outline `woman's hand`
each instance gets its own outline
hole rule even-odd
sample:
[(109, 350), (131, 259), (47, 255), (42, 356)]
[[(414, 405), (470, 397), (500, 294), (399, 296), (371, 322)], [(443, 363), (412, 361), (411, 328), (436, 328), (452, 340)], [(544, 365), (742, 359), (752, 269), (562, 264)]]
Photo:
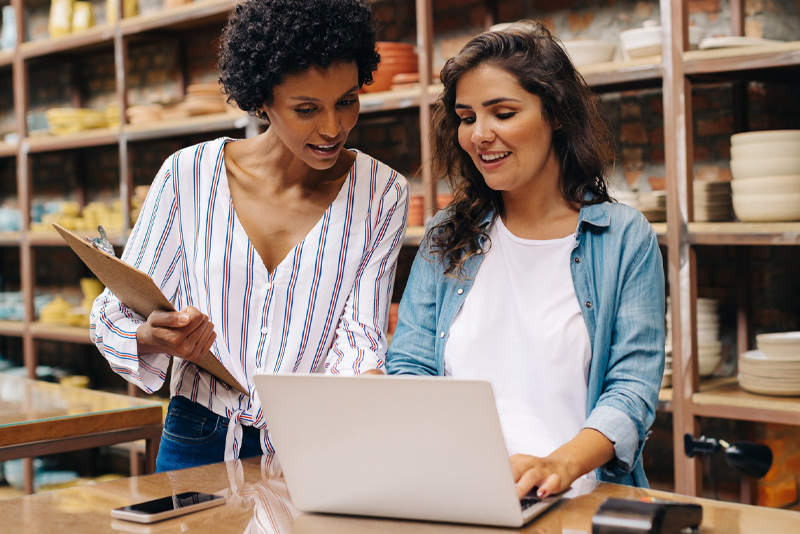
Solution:
[(215, 339), (214, 325), (210, 322), (208, 317), (195, 308), (190, 306), (178, 312), (170, 312), (158, 310), (151, 313), (146, 322), (139, 326), (136, 333), (138, 351), (139, 355), (146, 354), (166, 353), (197, 363), (209, 350)]
[(579, 477), (611, 461), (615, 456), (613, 443), (601, 433), (588, 427), (580, 431), (574, 438), (544, 458), (518, 454), (511, 457), (510, 461), (519, 499), (538, 486), (537, 496), (541, 498), (564, 491)]
[(510, 461), (518, 495), (520, 499), (530, 492), (533, 488), (538, 486), (537, 496), (541, 498), (566, 490), (580, 475), (572, 473), (569, 467), (564, 463), (547, 457), (542, 458), (526, 455), (518, 454), (511, 457)]

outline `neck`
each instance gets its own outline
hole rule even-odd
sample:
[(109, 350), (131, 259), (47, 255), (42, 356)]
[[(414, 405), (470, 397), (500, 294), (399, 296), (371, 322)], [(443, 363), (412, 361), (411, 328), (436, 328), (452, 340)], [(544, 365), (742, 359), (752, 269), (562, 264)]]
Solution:
[(547, 179), (538, 180), (524, 191), (518, 191), (502, 192), (501, 196), (503, 204), (501, 214), (503, 222), (510, 232), (518, 237), (530, 239), (553, 239), (566, 236), (576, 230), (580, 206), (575, 203), (564, 198), (559, 188), (558, 174), (553, 174)]

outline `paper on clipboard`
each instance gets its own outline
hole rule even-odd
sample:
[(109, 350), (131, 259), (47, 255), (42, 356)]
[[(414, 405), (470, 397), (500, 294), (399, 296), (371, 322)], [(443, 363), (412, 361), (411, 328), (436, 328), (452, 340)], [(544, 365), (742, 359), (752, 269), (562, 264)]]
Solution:
[[(113, 256), (99, 250), (89, 241), (54, 223), (53, 225), (72, 249), (106, 287), (125, 305), (143, 317), (147, 317), (155, 310), (175, 311), (175, 309), (148, 275)], [(208, 352), (200, 361), (194, 363), (231, 387), (244, 394), (249, 396), (249, 392), (243, 387), (212, 353)]]

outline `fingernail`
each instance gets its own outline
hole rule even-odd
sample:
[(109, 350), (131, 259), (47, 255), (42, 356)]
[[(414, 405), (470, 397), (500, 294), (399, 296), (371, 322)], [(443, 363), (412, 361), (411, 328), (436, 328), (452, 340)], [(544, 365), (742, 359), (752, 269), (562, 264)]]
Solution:
[(184, 313), (185, 314), (180, 314), (179, 319), (180, 322), (183, 323), (187, 323), (189, 320), (189, 315)]
[(547, 493), (545, 489), (541, 488), (537, 491), (537, 495), (540, 499), (545, 497)]

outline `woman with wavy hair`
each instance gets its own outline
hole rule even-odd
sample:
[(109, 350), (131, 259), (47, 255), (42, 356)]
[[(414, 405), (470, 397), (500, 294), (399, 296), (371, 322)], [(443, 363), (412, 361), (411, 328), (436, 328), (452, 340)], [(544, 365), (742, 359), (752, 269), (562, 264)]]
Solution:
[[(107, 290), (93, 304), (91, 333), (95, 343), (117, 373), (149, 393), (161, 387), (173, 359), (170, 403), (157, 460), (157, 470), (163, 471), (271, 453), (267, 424), (252, 379), (256, 373), (309, 373), (356, 374), (383, 367), (388, 344), (384, 332), (397, 260), (406, 224), (408, 184), (401, 175), (366, 154), (343, 147), (359, 115), (359, 88), (370, 82), (379, 60), (369, 5), (359, 0), (244, 0), (231, 15), (222, 39), (219, 65), (223, 89), (230, 101), (269, 124), (265, 132), (247, 139), (221, 138), (180, 150), (168, 158), (157, 175), (124, 252), (123, 260), (150, 274), (179, 312), (157, 311), (140, 318)], [(239, 393), (194, 364), (210, 350), (250, 394)]]
[(654, 231), (638, 210), (610, 201), (606, 186), (606, 170), (614, 155), (608, 131), (599, 113), (596, 99), (556, 39), (539, 23), (525, 20), (502, 31), (485, 32), (471, 40), (442, 70), (443, 91), (433, 113), (434, 164), (451, 183), (455, 201), (433, 218), (413, 266), (399, 310), (399, 321), (388, 356), (387, 369), (390, 374), (440, 375), (491, 382), (520, 497), (535, 488), (539, 497), (563, 491), (581, 476), (646, 487), (640, 454), (654, 417), (664, 360), (664, 280), (661, 256)]

